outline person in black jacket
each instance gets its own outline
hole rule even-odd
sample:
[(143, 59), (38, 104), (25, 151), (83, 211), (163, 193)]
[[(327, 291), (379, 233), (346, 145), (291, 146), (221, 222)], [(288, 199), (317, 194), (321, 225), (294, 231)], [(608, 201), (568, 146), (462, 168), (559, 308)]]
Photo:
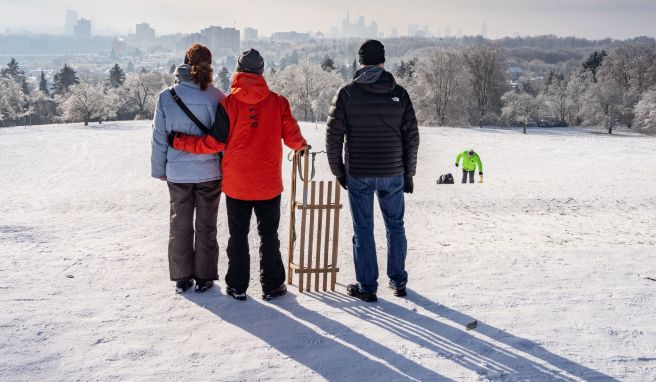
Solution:
[(373, 197), (375, 192), (385, 221), (388, 248), (387, 273), (390, 280), (389, 285), (394, 291), (395, 296), (402, 297), (406, 295), (407, 274), (405, 267), (407, 245), (404, 227), (404, 193), (413, 193), (413, 177), (416, 171), (419, 135), (415, 113), (408, 92), (397, 84), (392, 74), (384, 70), (385, 55), (384, 46), (377, 40), (367, 40), (358, 51), (361, 67), (354, 75), (353, 80), (341, 87), (333, 99), (327, 123), (326, 146), (330, 168), (344, 189), (348, 191), (354, 230), (353, 249), (357, 283), (346, 286), (348, 294), (366, 301), (376, 301), (378, 269), (373, 231)]

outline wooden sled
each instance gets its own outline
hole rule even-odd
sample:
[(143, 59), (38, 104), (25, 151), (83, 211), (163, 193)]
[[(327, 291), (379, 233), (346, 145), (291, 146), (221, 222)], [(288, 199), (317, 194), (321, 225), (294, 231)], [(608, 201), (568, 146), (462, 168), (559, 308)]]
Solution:
[[(305, 151), (302, 157), (300, 152), (294, 153), (293, 160), (291, 182), (290, 212), (288, 258), (288, 284), (292, 285), (294, 273), (298, 275), (298, 292), (311, 291), (314, 283), (314, 291), (318, 292), (320, 287), (320, 275), (323, 292), (328, 291), (328, 277), (330, 273), (330, 291), (335, 290), (337, 272), (340, 272), (337, 263), (339, 232), (339, 214), (342, 207), (340, 203), (340, 186), (337, 180), (327, 182), (327, 188), (324, 181), (316, 181), (309, 179), (314, 177), (314, 158), (316, 154)], [(300, 177), (302, 189), (301, 200), (297, 200), (297, 186)], [(310, 161), (312, 155), (312, 170), (309, 177)], [(297, 230), (296, 221), (300, 219), (300, 226)]]

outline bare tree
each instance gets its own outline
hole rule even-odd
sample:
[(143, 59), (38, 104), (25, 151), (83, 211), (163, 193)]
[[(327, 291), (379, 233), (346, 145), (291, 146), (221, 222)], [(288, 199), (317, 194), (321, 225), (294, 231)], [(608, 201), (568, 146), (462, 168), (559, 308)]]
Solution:
[(117, 94), (122, 98), (126, 105), (133, 109), (136, 113), (136, 117), (140, 119), (148, 119), (152, 118), (156, 104), (158, 94), (165, 88), (171, 84), (172, 78), (169, 74), (154, 72), (141, 72), (129, 76)]
[(271, 86), (273, 90), (278, 92), (287, 98), (291, 105), (294, 115), (305, 121), (314, 121), (326, 119), (332, 96), (340, 85), (342, 81), (341, 77), (333, 71), (329, 72), (325, 71), (318, 65), (311, 64), (307, 62), (288, 66), (282, 70), (273, 75), (271, 81)]
[(464, 63), (470, 75), (471, 88), (475, 102), (471, 115), (472, 123), (481, 125), (489, 113), (497, 114), (501, 106), (501, 96), (507, 88), (505, 74), (505, 60), (501, 51), (490, 42), (478, 45), (473, 45), (465, 49), (463, 53)]
[(416, 96), (416, 108), (419, 119), (426, 123), (435, 123), (440, 126), (444, 126), (449, 120), (449, 115), (451, 111), (451, 104), (462, 81), (463, 76), (462, 69), (463, 60), (461, 54), (456, 51), (441, 50), (433, 53), (426, 58), (419, 61), (410, 88), (411, 92)]
[(564, 123), (568, 120), (572, 109), (572, 104), (568, 92), (568, 82), (562, 77), (554, 77), (552, 81), (544, 90), (542, 94), (538, 97), (538, 101), (543, 104), (547, 110), (559, 120), (559, 122)]

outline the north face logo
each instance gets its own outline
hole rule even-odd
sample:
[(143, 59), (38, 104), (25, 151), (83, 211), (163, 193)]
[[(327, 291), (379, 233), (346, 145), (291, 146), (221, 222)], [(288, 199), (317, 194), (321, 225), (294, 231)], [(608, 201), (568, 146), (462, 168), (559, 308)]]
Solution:
[(400, 100), (398, 97), (394, 97), (393, 96), (392, 101), (397, 102), (401, 101)]

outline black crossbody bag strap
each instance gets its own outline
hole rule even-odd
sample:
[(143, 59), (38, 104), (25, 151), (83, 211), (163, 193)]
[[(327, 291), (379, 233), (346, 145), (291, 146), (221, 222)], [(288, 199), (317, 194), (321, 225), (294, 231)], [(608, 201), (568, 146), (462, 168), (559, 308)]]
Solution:
[(170, 88), (169, 91), (173, 99), (176, 103), (182, 110), (203, 133), (210, 136), (210, 131), (189, 109), (184, 103), (173, 88)]

